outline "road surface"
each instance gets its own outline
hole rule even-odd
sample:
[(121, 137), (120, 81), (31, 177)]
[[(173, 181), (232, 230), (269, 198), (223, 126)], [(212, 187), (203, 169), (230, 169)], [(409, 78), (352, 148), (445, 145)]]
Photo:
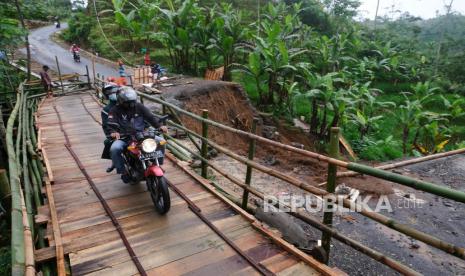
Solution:
[[(80, 75), (86, 74), (86, 65), (88, 66), (90, 75), (92, 76), (92, 64), (91, 60), (81, 55), (81, 62), (79, 63), (74, 62), (72, 55), (69, 51), (56, 43), (50, 38), (52, 34), (67, 27), (67, 23), (63, 23), (61, 29), (57, 29), (54, 25), (40, 28), (32, 30), (29, 36), (29, 40), (31, 48), (31, 57), (37, 62), (44, 65), (48, 65), (52, 70), (57, 71), (57, 67), (55, 59), (55, 55), (58, 57), (60, 68), (62, 74), (77, 73), (82, 74)], [(118, 74), (116, 69), (104, 64), (95, 63), (95, 70), (102, 75), (109, 76), (117, 76)], [(20, 50), (25, 54), (25, 49)]]

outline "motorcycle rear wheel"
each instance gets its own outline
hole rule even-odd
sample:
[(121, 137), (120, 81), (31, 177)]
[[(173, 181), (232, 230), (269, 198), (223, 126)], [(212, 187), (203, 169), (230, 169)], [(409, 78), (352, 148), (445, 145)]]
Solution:
[(146, 182), (147, 180), (147, 184), (151, 197), (153, 203), (154, 203), (156, 211), (161, 215), (165, 214), (169, 211), (170, 207), (170, 196), (165, 177), (160, 177), (148, 176)]

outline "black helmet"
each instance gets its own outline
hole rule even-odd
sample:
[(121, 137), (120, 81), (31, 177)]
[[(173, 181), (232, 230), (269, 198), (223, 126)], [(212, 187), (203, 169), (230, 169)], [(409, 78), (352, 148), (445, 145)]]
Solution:
[(120, 87), (115, 84), (111, 83), (108, 83), (104, 85), (103, 90), (102, 90), (104, 95), (108, 96), (109, 94), (116, 93)]
[(126, 102), (134, 102), (134, 104), (137, 100), (137, 95), (136, 91), (132, 88), (130, 87), (124, 86), (118, 89), (118, 103), (121, 104), (125, 103)]

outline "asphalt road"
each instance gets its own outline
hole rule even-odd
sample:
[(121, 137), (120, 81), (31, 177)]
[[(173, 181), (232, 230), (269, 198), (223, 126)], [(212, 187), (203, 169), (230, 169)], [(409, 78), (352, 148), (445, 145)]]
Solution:
[[(53, 41), (50, 36), (54, 33), (67, 27), (67, 23), (61, 23), (62, 28), (58, 29), (53, 25), (40, 28), (31, 31), (29, 38), (32, 59), (43, 65), (48, 65), (52, 70), (57, 71), (57, 67), (55, 59), (55, 55), (58, 57), (60, 69), (62, 74), (77, 73), (81, 74), (86, 74), (86, 65), (88, 66), (90, 75), (92, 76), (92, 61), (81, 54), (81, 62), (79, 63), (74, 62), (73, 57), (69, 50), (64, 48)], [(95, 63), (95, 70), (102, 75), (109, 76), (118, 76), (117, 70), (104, 64)], [(20, 50), (25, 54), (25, 48)]]

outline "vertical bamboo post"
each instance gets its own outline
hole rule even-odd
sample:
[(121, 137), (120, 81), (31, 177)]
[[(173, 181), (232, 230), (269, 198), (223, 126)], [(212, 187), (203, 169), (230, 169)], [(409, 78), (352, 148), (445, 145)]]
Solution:
[[(339, 146), (339, 127), (331, 127), (330, 140), (329, 156), (333, 158), (338, 158)], [(327, 192), (334, 193), (336, 185), (337, 165), (329, 163), (328, 165), (327, 186)], [(323, 219), (323, 223), (328, 226), (332, 228), (333, 213), (335, 208), (335, 204), (336, 200), (332, 200), (332, 208), (329, 210), (327, 210), (329, 205), (328, 203), (329, 199), (324, 197), (324, 205), (326, 209)], [(325, 251), (326, 256), (325, 261), (328, 262), (330, 253), (331, 233), (327, 232), (322, 232), (322, 247)]]
[(91, 85), (90, 76), (89, 72), (88, 65), (84, 66), (86, 67), (86, 72), (87, 80), (89, 87), (90, 90), (92, 86)]
[[(201, 156), (205, 159), (207, 159), (208, 151), (208, 144), (206, 141), (202, 140), (201, 149)], [(208, 177), (207, 172), (208, 163), (203, 160), (202, 159), (201, 168), (201, 175), (204, 179)], [(208, 123), (204, 122), (202, 122), (202, 137), (206, 139), (208, 138)], [(206, 119), (208, 119), (208, 110), (204, 109), (203, 111), (202, 109), (202, 117)]]
[(57, 56), (55, 56), (57, 67), (58, 72), (59, 76), (59, 78), (61, 86), (61, 90), (64, 95), (64, 88), (62, 79), (61, 74), (61, 72), (58, 59)]
[(92, 55), (92, 65), (93, 79), (93, 83), (95, 87), (96, 78), (95, 65), (95, 57), (96, 56)]
[(129, 75), (129, 86), (132, 87), (133, 87), (133, 82), (132, 75)]
[[(248, 157), (249, 161), (254, 159), (256, 144), (256, 140), (254, 139), (250, 139), (249, 142)], [(250, 186), (252, 174), (252, 167), (249, 165), (247, 165), (247, 169), (246, 173), (245, 184)], [(244, 188), (242, 199), (242, 208), (246, 210), (247, 208), (249, 192), (245, 189)], [(254, 118), (252, 124), (251, 132), (256, 135), (256, 127), (258, 122), (258, 118)]]

